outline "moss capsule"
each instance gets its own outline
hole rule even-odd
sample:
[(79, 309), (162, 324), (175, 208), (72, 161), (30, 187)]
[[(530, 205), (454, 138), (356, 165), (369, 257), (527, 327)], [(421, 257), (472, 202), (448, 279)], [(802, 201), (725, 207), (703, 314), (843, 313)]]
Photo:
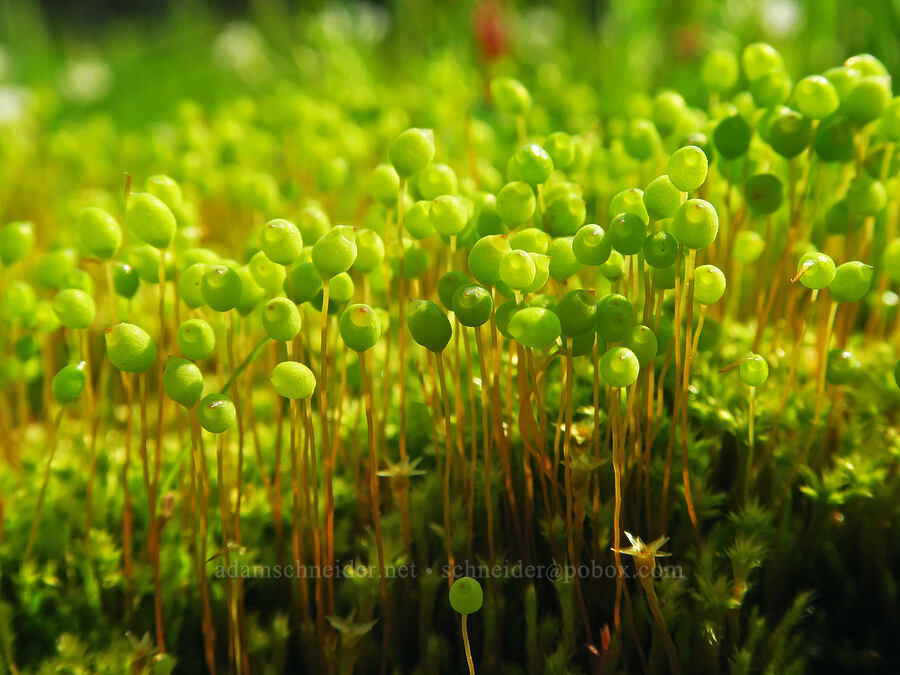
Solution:
[(355, 304), (347, 307), (341, 316), (339, 322), (339, 328), (341, 336), (347, 346), (357, 352), (365, 351), (375, 346), (381, 334), (380, 322), (377, 314), (370, 306), (363, 304)]

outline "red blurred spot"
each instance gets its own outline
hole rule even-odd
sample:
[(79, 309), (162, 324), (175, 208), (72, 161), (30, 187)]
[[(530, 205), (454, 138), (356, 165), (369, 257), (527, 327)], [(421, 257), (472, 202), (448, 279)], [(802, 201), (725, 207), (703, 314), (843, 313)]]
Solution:
[(611, 641), (610, 631), (608, 625), (609, 624), (605, 624), (601, 632), (601, 646), (604, 651), (608, 651)]
[(506, 51), (507, 41), (507, 35), (500, 9), (496, 0), (486, 0), (477, 6), (473, 14), (473, 29), (479, 49), (483, 58), (489, 61), (498, 58)]
[(704, 28), (702, 24), (695, 22), (691, 22), (682, 25), (677, 28), (675, 35), (675, 48), (679, 59), (683, 61), (690, 61), (698, 57), (702, 47), (704, 39)]

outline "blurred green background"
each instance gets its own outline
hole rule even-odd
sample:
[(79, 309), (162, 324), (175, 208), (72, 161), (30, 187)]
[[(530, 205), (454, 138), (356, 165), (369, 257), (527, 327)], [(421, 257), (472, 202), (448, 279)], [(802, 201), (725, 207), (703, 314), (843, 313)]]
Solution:
[[(821, 71), (855, 53), (872, 52), (892, 71), (899, 69), (900, 0), (573, 0), (556, 4), (472, 1), (430, 4), (416, 0), (377, 3), (270, 0), (181, 0), (124, 3), (107, 0), (0, 0), (0, 121), (14, 109), (18, 88), (26, 85), (45, 92), (58, 118), (99, 110), (108, 113), (121, 128), (169, 118), (175, 103), (187, 97), (204, 104), (272, 89), (288, 78), (312, 90), (327, 90), (337, 101), (357, 106), (367, 93), (354, 90), (355, 85), (377, 78), (387, 84), (420, 88), (423, 106), (434, 83), (433, 63), (444, 59), (482, 73), (513, 72), (529, 83), (560, 80), (589, 85), (587, 108), (602, 114), (614, 113), (632, 91), (656, 92), (664, 83), (696, 98), (701, 92), (696, 76), (701, 56), (712, 46), (739, 49), (750, 41), (767, 40), (783, 53), (792, 76)], [(484, 44), (494, 45), (494, 55), (485, 53)]]

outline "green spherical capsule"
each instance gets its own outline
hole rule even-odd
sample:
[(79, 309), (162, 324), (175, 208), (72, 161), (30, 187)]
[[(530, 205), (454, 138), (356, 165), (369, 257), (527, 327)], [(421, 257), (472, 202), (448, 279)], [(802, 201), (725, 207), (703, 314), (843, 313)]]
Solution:
[(253, 256), (248, 264), (249, 271), (255, 283), (267, 291), (272, 292), (277, 292), (283, 288), (286, 275), (286, 270), (284, 266), (273, 262), (266, 255), (263, 251), (258, 251)]
[(606, 351), (601, 358), (599, 366), (602, 377), (609, 386), (618, 388), (630, 386), (636, 381), (640, 371), (640, 363), (636, 355), (628, 347), (614, 346)]
[(292, 267), (284, 284), (284, 290), (288, 297), (298, 305), (304, 302), (310, 302), (321, 293), (323, 286), (323, 280), (313, 263), (307, 262)]
[(575, 336), (570, 340), (566, 346), (569, 355), (574, 358), (591, 355), (593, 352), (593, 348), (596, 341), (596, 334), (593, 330), (579, 335)]
[(855, 302), (863, 298), (870, 289), (874, 268), (870, 265), (857, 261), (851, 261), (836, 267), (835, 277), (829, 288), (834, 302)]
[(726, 159), (734, 159), (747, 153), (752, 135), (752, 131), (746, 120), (739, 113), (720, 120), (713, 133), (713, 142), (718, 152)]
[(900, 97), (894, 97), (887, 105), (882, 116), (881, 125), (881, 130), (887, 138), (894, 142), (900, 140)]
[(104, 260), (109, 259), (115, 254), (122, 242), (122, 233), (117, 221), (106, 211), (98, 207), (86, 207), (79, 215), (76, 226), (79, 239), (83, 248), (90, 256)]
[(546, 208), (543, 215), (544, 224), (549, 233), (555, 236), (570, 236), (575, 234), (578, 229), (584, 222), (586, 215), (586, 203), (579, 193), (567, 192), (547, 200)]
[(652, 119), (661, 135), (668, 136), (675, 128), (681, 120), (687, 109), (686, 103), (681, 95), (673, 91), (662, 91), (653, 99), (652, 106)]
[(483, 591), (478, 581), (471, 577), (462, 577), (454, 581), (450, 589), (449, 596), (451, 607), (460, 614), (465, 615), (473, 614), (482, 608), (483, 600)]
[(594, 292), (590, 290), (577, 289), (567, 293), (557, 302), (556, 313), (560, 322), (562, 335), (569, 337), (575, 337), (589, 332), (593, 332), (596, 322), (597, 301)]
[(495, 207), (497, 214), (504, 223), (515, 225), (526, 222), (533, 217), (536, 205), (535, 195), (530, 185), (522, 181), (514, 181), (504, 186), (497, 195)]
[(401, 133), (394, 141), (389, 150), (389, 158), (399, 177), (406, 178), (424, 169), (433, 159), (435, 152), (433, 131), (429, 129), (410, 128)]
[(36, 280), (40, 286), (49, 289), (61, 287), (64, 277), (77, 265), (79, 257), (78, 252), (71, 248), (65, 247), (50, 250), (40, 258), (34, 268)]
[(625, 259), (623, 255), (617, 251), (613, 250), (608, 260), (599, 267), (601, 273), (608, 281), (615, 281), (622, 278), (625, 273)]
[(449, 342), (452, 334), (452, 329), (449, 320), (440, 307), (431, 301), (423, 300), (411, 300), (407, 320), (407, 325), (412, 336), (416, 343), (435, 353), (443, 351)]
[(715, 157), (715, 151), (710, 137), (705, 133), (701, 131), (695, 131), (682, 140), (680, 147), (687, 147), (692, 146), (700, 148), (706, 156), (708, 164), (712, 163)]
[(347, 273), (342, 273), (332, 278), (329, 282), (329, 290), (330, 300), (338, 304), (343, 304), (351, 300), (355, 291), (355, 285), (351, 276)]
[(458, 270), (452, 270), (446, 273), (438, 280), (437, 289), (439, 300), (446, 310), (452, 311), (453, 307), (453, 298), (456, 291), (459, 287), (471, 284), (470, 278), (465, 274)]
[(60, 285), (60, 290), (71, 289), (80, 290), (92, 296), (95, 292), (95, 284), (92, 276), (85, 269), (75, 268), (68, 271), (61, 280)]
[(844, 110), (850, 119), (860, 124), (866, 124), (879, 118), (885, 111), (891, 99), (891, 77), (882, 75), (865, 76), (858, 79), (850, 89), (844, 101)]
[(624, 346), (628, 347), (636, 356), (640, 365), (643, 366), (651, 363), (656, 356), (658, 351), (658, 340), (652, 329), (644, 325), (635, 325), (624, 340)]
[(884, 185), (879, 181), (866, 175), (854, 177), (848, 188), (846, 197), (848, 207), (852, 213), (864, 216), (874, 216), (881, 212), (887, 205), (887, 195)]
[(491, 81), (490, 88), (491, 99), (498, 110), (505, 114), (513, 116), (521, 116), (527, 114), (531, 107), (531, 97), (526, 87), (519, 81), (509, 77), (500, 77)]
[(301, 234), (302, 240), (307, 245), (312, 245), (330, 229), (330, 221), (327, 214), (319, 207), (315, 205), (309, 205), (300, 211), (297, 218), (297, 227)]
[(348, 167), (347, 160), (342, 157), (330, 157), (321, 163), (318, 168), (316, 177), (319, 190), (324, 192), (329, 190), (333, 190), (341, 186), (346, 182), (348, 171)]
[(794, 90), (794, 102), (799, 112), (810, 119), (823, 120), (836, 112), (840, 104), (838, 93), (834, 85), (821, 75), (812, 75), (804, 78), (798, 82)]
[(844, 162), (851, 159), (855, 150), (854, 143), (855, 132), (851, 124), (841, 116), (833, 116), (821, 121), (816, 129), (813, 140), (813, 147), (818, 157), (825, 162)]
[(551, 240), (550, 235), (542, 230), (535, 228), (525, 228), (509, 235), (509, 244), (511, 248), (524, 250), (530, 253), (541, 254), (546, 254)]
[(729, 91), (736, 85), (739, 75), (738, 60), (732, 52), (722, 49), (715, 49), (708, 53), (701, 66), (701, 78), (705, 86), (711, 91), (721, 93)]
[(758, 233), (752, 230), (741, 230), (735, 237), (733, 251), (733, 256), (737, 262), (746, 265), (752, 264), (760, 257), (766, 246), (765, 241)]
[(596, 329), (600, 337), (609, 342), (619, 342), (624, 341), (635, 325), (633, 304), (626, 298), (618, 294), (608, 294), (597, 302)]
[(173, 400), (187, 408), (193, 407), (199, 400), (202, 395), (204, 386), (203, 377), (199, 368), (189, 360), (171, 356), (166, 363), (163, 376), (163, 385), (165, 393)]
[(508, 339), (514, 339), (509, 330), (509, 324), (512, 317), (519, 309), (519, 305), (513, 300), (507, 300), (496, 307), (494, 314), (494, 318), (497, 328), (504, 337)]
[(234, 268), (224, 265), (212, 265), (206, 267), (201, 282), (201, 290), (204, 303), (217, 312), (225, 312), (237, 307), (242, 297), (243, 287), (240, 275)]
[(171, 243), (176, 231), (176, 220), (168, 206), (160, 198), (148, 193), (132, 193), (128, 196), (126, 208), (126, 219), (129, 227), (133, 234), (141, 240), (157, 249), (167, 248)]
[(690, 199), (682, 204), (672, 222), (672, 233), (682, 245), (689, 249), (703, 249), (714, 241), (718, 232), (718, 215), (714, 207), (709, 202), (699, 199)]
[(677, 256), (679, 244), (676, 238), (672, 235), (664, 231), (659, 231), (647, 236), (642, 245), (642, 251), (647, 264), (656, 269), (664, 268), (672, 266)]
[(357, 251), (355, 240), (355, 230), (350, 227), (337, 226), (331, 230), (314, 244), (312, 250), (312, 262), (323, 278), (331, 278), (350, 269), (356, 259)]
[(213, 251), (205, 248), (190, 248), (179, 255), (179, 265), (182, 270), (186, 269), (192, 265), (197, 263), (214, 264), (219, 264), (221, 261), (221, 257)]
[(66, 366), (59, 370), (53, 378), (51, 385), (52, 392), (55, 399), (60, 405), (65, 405), (72, 402), (80, 396), (86, 385), (86, 363), (83, 361), (77, 364), (71, 364)]
[(521, 290), (527, 287), (533, 283), (536, 273), (536, 269), (535, 264), (531, 256), (528, 252), (520, 250), (511, 250), (505, 254), (501, 260), (500, 267), (500, 279), (509, 286), (516, 290)]
[(464, 204), (458, 198), (448, 195), (444, 195), (435, 199), (432, 203), (429, 214), (433, 228), (439, 233), (446, 236), (454, 236), (459, 234), (465, 226), (468, 220), (468, 213)]
[(41, 351), (41, 346), (33, 335), (27, 335), (15, 341), (12, 352), (16, 359), (24, 364), (29, 362), (32, 358), (40, 355)]
[(207, 322), (201, 319), (189, 319), (180, 324), (177, 331), (177, 340), (181, 353), (187, 358), (195, 361), (206, 358), (213, 352), (216, 343), (214, 330)]
[(316, 377), (309, 368), (303, 364), (293, 361), (285, 361), (277, 364), (270, 375), (270, 381), (278, 394), (283, 397), (291, 399), (309, 399), (313, 395), (316, 385)]
[(553, 163), (548, 151), (536, 144), (528, 144), (518, 149), (511, 158), (508, 170), (508, 179), (516, 181), (523, 181), (533, 186), (541, 184), (547, 181), (553, 171)]
[(399, 191), (399, 176), (393, 166), (386, 164), (379, 164), (372, 172), (369, 179), (369, 185), (370, 193), (375, 201), (390, 207), (395, 206), (397, 202)]
[(535, 296), (521, 306), (537, 307), (555, 312), (558, 304), (558, 300), (555, 295), (549, 294), (541, 294)]
[(560, 319), (554, 311), (540, 307), (526, 307), (515, 312), (509, 321), (508, 330), (515, 340), (527, 347), (535, 349), (545, 349), (554, 344), (561, 334), (561, 328)]
[(231, 399), (223, 394), (214, 393), (206, 396), (200, 401), (198, 408), (198, 416), (201, 426), (210, 433), (219, 434), (224, 432), (231, 428), (236, 423), (236, 412), (235, 407)]
[(477, 211), (476, 224), (477, 233), (479, 237), (501, 234), (507, 234), (509, 230), (508, 226), (503, 223), (496, 209), (496, 197), (493, 195), (487, 195), (486, 200), (481, 209)]
[(434, 226), (431, 220), (430, 214), (432, 203), (427, 201), (417, 201), (405, 215), (403, 223), (406, 230), (414, 239), (420, 240), (426, 238), (435, 232)]
[(863, 53), (852, 56), (846, 59), (843, 65), (849, 68), (853, 68), (859, 71), (863, 75), (868, 76), (889, 75), (888, 71), (882, 62), (874, 56), (870, 54)]
[[(37, 296), (31, 285), (24, 281), (13, 280), (3, 290), (0, 312), (4, 318), (11, 321), (16, 319), (26, 321), (34, 314), (37, 304)], [(68, 315), (68, 307), (62, 307)], [(54, 311), (56, 306), (54, 302)]]
[(824, 221), (826, 231), (830, 234), (846, 235), (848, 233), (853, 216), (849, 205), (846, 198), (842, 198), (833, 203), (826, 211)]
[(708, 160), (703, 150), (695, 146), (686, 146), (675, 151), (668, 160), (668, 175), (673, 185), (683, 192), (691, 192), (698, 189), (702, 185), (706, 178), (708, 170)]
[(609, 223), (608, 234), (612, 248), (624, 255), (633, 255), (640, 251), (646, 238), (646, 226), (640, 218), (630, 213), (620, 213)]
[(490, 292), (481, 286), (473, 285), (462, 285), (455, 289), (452, 300), (452, 308), (459, 322), (464, 326), (473, 327), (481, 326), (489, 320), (493, 309), (493, 303)]
[(776, 212), (781, 207), (783, 200), (783, 187), (781, 182), (774, 174), (756, 174), (747, 179), (744, 192), (745, 204), (755, 213), (766, 215)]
[(113, 282), (115, 293), (123, 298), (130, 299), (135, 296), (139, 287), (140, 281), (139, 275), (130, 265), (123, 263), (115, 263), (113, 269)]
[[(415, 241), (404, 239), (402, 243), (402, 259), (403, 263), (402, 276), (407, 279), (414, 279), (419, 277), (424, 274), (428, 266), (428, 258), (425, 249)], [(400, 265), (401, 256), (395, 254), (390, 260), (390, 264), (393, 274), (398, 277), (401, 274)]]
[(717, 267), (713, 265), (704, 265), (696, 268), (694, 275), (694, 299), (702, 305), (710, 305), (716, 303), (721, 298), (725, 291), (726, 287), (726, 279), (724, 273)]
[(372, 348), (377, 342), (381, 334), (381, 328), (378, 316), (372, 308), (364, 304), (354, 304), (346, 308), (339, 321), (339, 328), (341, 336), (347, 346), (354, 351), (361, 352)]
[(769, 108), (784, 103), (790, 95), (793, 83), (787, 72), (783, 70), (775, 70), (759, 78), (751, 83), (751, 95), (756, 106), (760, 108)]
[(280, 265), (290, 265), (299, 257), (303, 247), (303, 239), (300, 231), (294, 223), (283, 219), (274, 219), (267, 222), (264, 226), (260, 238), (260, 248), (269, 260)]
[(165, 203), (173, 212), (177, 211), (182, 203), (182, 192), (180, 187), (176, 181), (169, 176), (160, 174), (148, 177), (145, 186), (146, 192), (155, 196)]
[(812, 125), (809, 119), (794, 111), (786, 110), (772, 119), (768, 134), (768, 141), (774, 151), (783, 157), (789, 159), (795, 157), (801, 153), (809, 146), (812, 134)]
[(752, 82), (771, 72), (784, 69), (784, 61), (776, 49), (767, 43), (757, 42), (749, 45), (744, 49), (741, 59), (743, 69), (748, 81)]
[(419, 192), (424, 200), (433, 200), (440, 196), (457, 194), (458, 182), (455, 172), (447, 164), (433, 163), (424, 169), (417, 175), (416, 182)]
[(797, 275), (801, 284), (811, 289), (820, 290), (829, 286), (835, 278), (836, 270), (835, 264), (831, 257), (821, 252), (811, 252), (802, 256), (798, 262)]
[(648, 159), (656, 154), (661, 144), (660, 137), (655, 125), (651, 121), (643, 119), (634, 119), (629, 122), (623, 139), (625, 149), (629, 156), (639, 161)]
[(256, 283), (248, 266), (238, 267), (237, 271), (241, 281), (241, 296), (236, 308), (242, 316), (246, 316), (262, 303), (265, 298), (266, 294), (264, 289)]
[(126, 323), (120, 323), (106, 329), (105, 341), (107, 348), (107, 354), (112, 364), (121, 371), (141, 373), (151, 367), (156, 359), (157, 352), (155, 344), (147, 332), (134, 324)]
[(861, 369), (861, 365), (851, 352), (839, 349), (833, 349), (827, 354), (826, 373), (826, 380), (829, 384), (838, 385), (843, 385), (851, 382), (857, 376)]
[(373, 230), (369, 229), (360, 229), (356, 234), (357, 255), (352, 267), (364, 274), (369, 274), (382, 265), (385, 254), (385, 247), (384, 242), (379, 234)]
[(572, 249), (577, 260), (582, 264), (588, 266), (599, 266), (607, 261), (612, 251), (612, 244), (602, 227), (596, 224), (586, 224), (577, 231), (572, 241)]
[(521, 290), (523, 294), (535, 293), (542, 289), (549, 279), (550, 275), (550, 257), (546, 255), (534, 253), (529, 253), (535, 265), (536, 271), (533, 283)]
[(750, 354), (741, 363), (739, 370), (739, 374), (742, 381), (749, 386), (754, 387), (761, 386), (767, 380), (769, 373), (769, 368), (765, 359), (761, 356), (757, 354)]
[(5, 265), (10, 265), (23, 259), (31, 250), (34, 246), (35, 240), (34, 228), (30, 222), (18, 221), (6, 225), (0, 229), (0, 261)]
[(614, 195), (610, 201), (608, 209), (609, 217), (612, 218), (621, 213), (630, 213), (639, 217), (645, 224), (649, 224), (649, 215), (643, 200), (643, 191), (637, 188), (630, 188), (622, 191)]
[(823, 74), (826, 78), (835, 88), (842, 103), (846, 100), (850, 91), (855, 84), (863, 75), (861, 71), (853, 67), (843, 66), (829, 68)]
[(468, 268), (473, 277), (484, 286), (494, 286), (500, 279), (500, 264), (503, 257), (510, 249), (508, 240), (505, 235), (489, 235), (476, 241), (469, 252), (468, 259)]
[(674, 217), (681, 203), (681, 192), (668, 175), (661, 175), (649, 183), (643, 193), (643, 200), (649, 215), (656, 220)]
[(550, 156), (552, 160), (554, 168), (563, 171), (567, 169), (572, 163), (575, 158), (576, 153), (574, 140), (570, 135), (564, 132), (558, 131), (550, 134), (546, 139), (544, 143), (544, 148)]
[(170, 280), (174, 274), (174, 266), (172, 256), (169, 251), (161, 251), (147, 244), (143, 244), (130, 247), (126, 250), (126, 258), (142, 282), (150, 284), (158, 284), (160, 276), (160, 265), (161, 253), (165, 253), (164, 260), (164, 271), (166, 280)]
[(265, 331), (269, 338), (278, 341), (289, 341), (294, 339), (301, 329), (301, 317), (296, 305), (290, 300), (286, 298), (274, 298), (267, 302), (262, 312), (261, 320)]
[(93, 299), (85, 292), (75, 289), (64, 289), (56, 294), (53, 300), (53, 309), (61, 324), (70, 329), (87, 329), (95, 317), (96, 309)]
[(560, 237), (552, 240), (548, 249), (549, 261), (549, 274), (557, 281), (561, 283), (565, 281), (572, 276), (578, 273), (581, 265), (574, 253), (573, 246), (573, 237)]
[(178, 294), (188, 307), (195, 308), (203, 306), (205, 303), (203, 292), (203, 278), (207, 271), (211, 266), (205, 263), (194, 263), (184, 270), (178, 280), (177, 285)]

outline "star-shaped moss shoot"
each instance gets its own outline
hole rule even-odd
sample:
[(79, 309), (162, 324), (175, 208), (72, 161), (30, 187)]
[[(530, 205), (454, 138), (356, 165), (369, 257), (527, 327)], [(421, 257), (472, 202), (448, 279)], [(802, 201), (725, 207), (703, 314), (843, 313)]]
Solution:
[(625, 534), (632, 546), (619, 550), (619, 553), (632, 556), (635, 562), (637, 572), (641, 579), (651, 576), (655, 566), (655, 559), (658, 557), (666, 557), (671, 556), (671, 553), (658, 551), (670, 540), (667, 536), (660, 537), (649, 544), (644, 543), (640, 537), (637, 537), (626, 531)]

